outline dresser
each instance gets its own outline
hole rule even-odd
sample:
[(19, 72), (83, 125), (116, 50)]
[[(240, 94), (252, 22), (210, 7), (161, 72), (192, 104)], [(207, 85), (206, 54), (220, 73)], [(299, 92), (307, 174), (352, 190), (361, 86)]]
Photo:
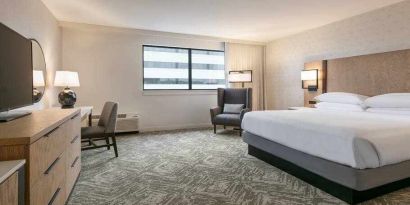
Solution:
[(64, 109), (55, 108), (38, 111), (34, 111), (31, 115), (6, 123), (0, 123), (0, 161), (26, 159), (25, 174), (26, 172), (25, 181), (26, 186), (25, 195), (25, 200), (27, 205), (63, 205), (67, 200), (79, 175), (81, 167), (81, 118), (79, 109)]

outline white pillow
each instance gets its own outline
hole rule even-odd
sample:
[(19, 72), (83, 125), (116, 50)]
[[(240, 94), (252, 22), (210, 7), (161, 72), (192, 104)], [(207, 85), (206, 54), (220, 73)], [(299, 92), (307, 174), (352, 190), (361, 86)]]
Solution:
[(244, 108), (244, 104), (224, 104), (223, 113), (230, 114), (239, 114), (242, 110)]
[(322, 102), (337, 103), (350, 104), (359, 105), (363, 105), (364, 101), (369, 97), (357, 94), (352, 93), (336, 92), (331, 92), (329, 93), (325, 93), (315, 97), (314, 99), (317, 101)]
[(366, 111), (361, 107), (363, 106), (353, 104), (337, 103), (322, 102), (315, 104), (315, 106), (318, 110), (329, 110), (346, 111), (350, 111), (361, 112)]
[(376, 108), (410, 108), (410, 93), (388, 93), (390, 94), (385, 94), (372, 97), (369, 98), (365, 100), (365, 105), (369, 107)]
[(367, 111), (365, 112), (378, 113), (386, 114), (401, 115), (406, 115), (410, 116), (410, 108), (369, 108), (365, 110)]

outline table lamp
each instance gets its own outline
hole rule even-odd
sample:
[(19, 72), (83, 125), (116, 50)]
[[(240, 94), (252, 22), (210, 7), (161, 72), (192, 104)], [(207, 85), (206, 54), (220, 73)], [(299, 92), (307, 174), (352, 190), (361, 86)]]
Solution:
[(61, 104), (62, 108), (73, 108), (77, 98), (75, 93), (72, 89), (71, 91), (70, 87), (78, 87), (80, 86), (78, 74), (77, 72), (67, 71), (56, 71), (56, 74), (54, 82), (54, 86), (61, 87), (66, 87), (59, 93), (58, 98), (60, 104)]

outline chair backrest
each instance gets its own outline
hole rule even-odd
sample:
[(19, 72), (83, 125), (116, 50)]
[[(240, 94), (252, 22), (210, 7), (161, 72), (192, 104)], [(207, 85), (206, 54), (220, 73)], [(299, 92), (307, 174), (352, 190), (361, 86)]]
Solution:
[(101, 126), (105, 128), (105, 133), (114, 133), (116, 128), (117, 114), (118, 107), (118, 103), (112, 102), (106, 102), (104, 105), (98, 124), (98, 126)]
[(224, 104), (244, 104), (246, 109), (247, 108), (252, 109), (252, 88), (218, 88), (218, 106), (223, 108)]

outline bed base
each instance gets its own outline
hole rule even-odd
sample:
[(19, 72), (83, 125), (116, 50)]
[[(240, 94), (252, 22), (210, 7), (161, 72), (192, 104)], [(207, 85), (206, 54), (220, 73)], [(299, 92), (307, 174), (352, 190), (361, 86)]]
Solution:
[(320, 189), (337, 198), (350, 204), (354, 204), (369, 200), (376, 197), (401, 189), (410, 186), (410, 178), (408, 178), (381, 186), (363, 191), (358, 191), (339, 184), (329, 180), (321, 176), (307, 170), (288, 161), (271, 154), (255, 147), (251, 145), (248, 145), (248, 154), (253, 156), (274, 166), (304, 181)]

